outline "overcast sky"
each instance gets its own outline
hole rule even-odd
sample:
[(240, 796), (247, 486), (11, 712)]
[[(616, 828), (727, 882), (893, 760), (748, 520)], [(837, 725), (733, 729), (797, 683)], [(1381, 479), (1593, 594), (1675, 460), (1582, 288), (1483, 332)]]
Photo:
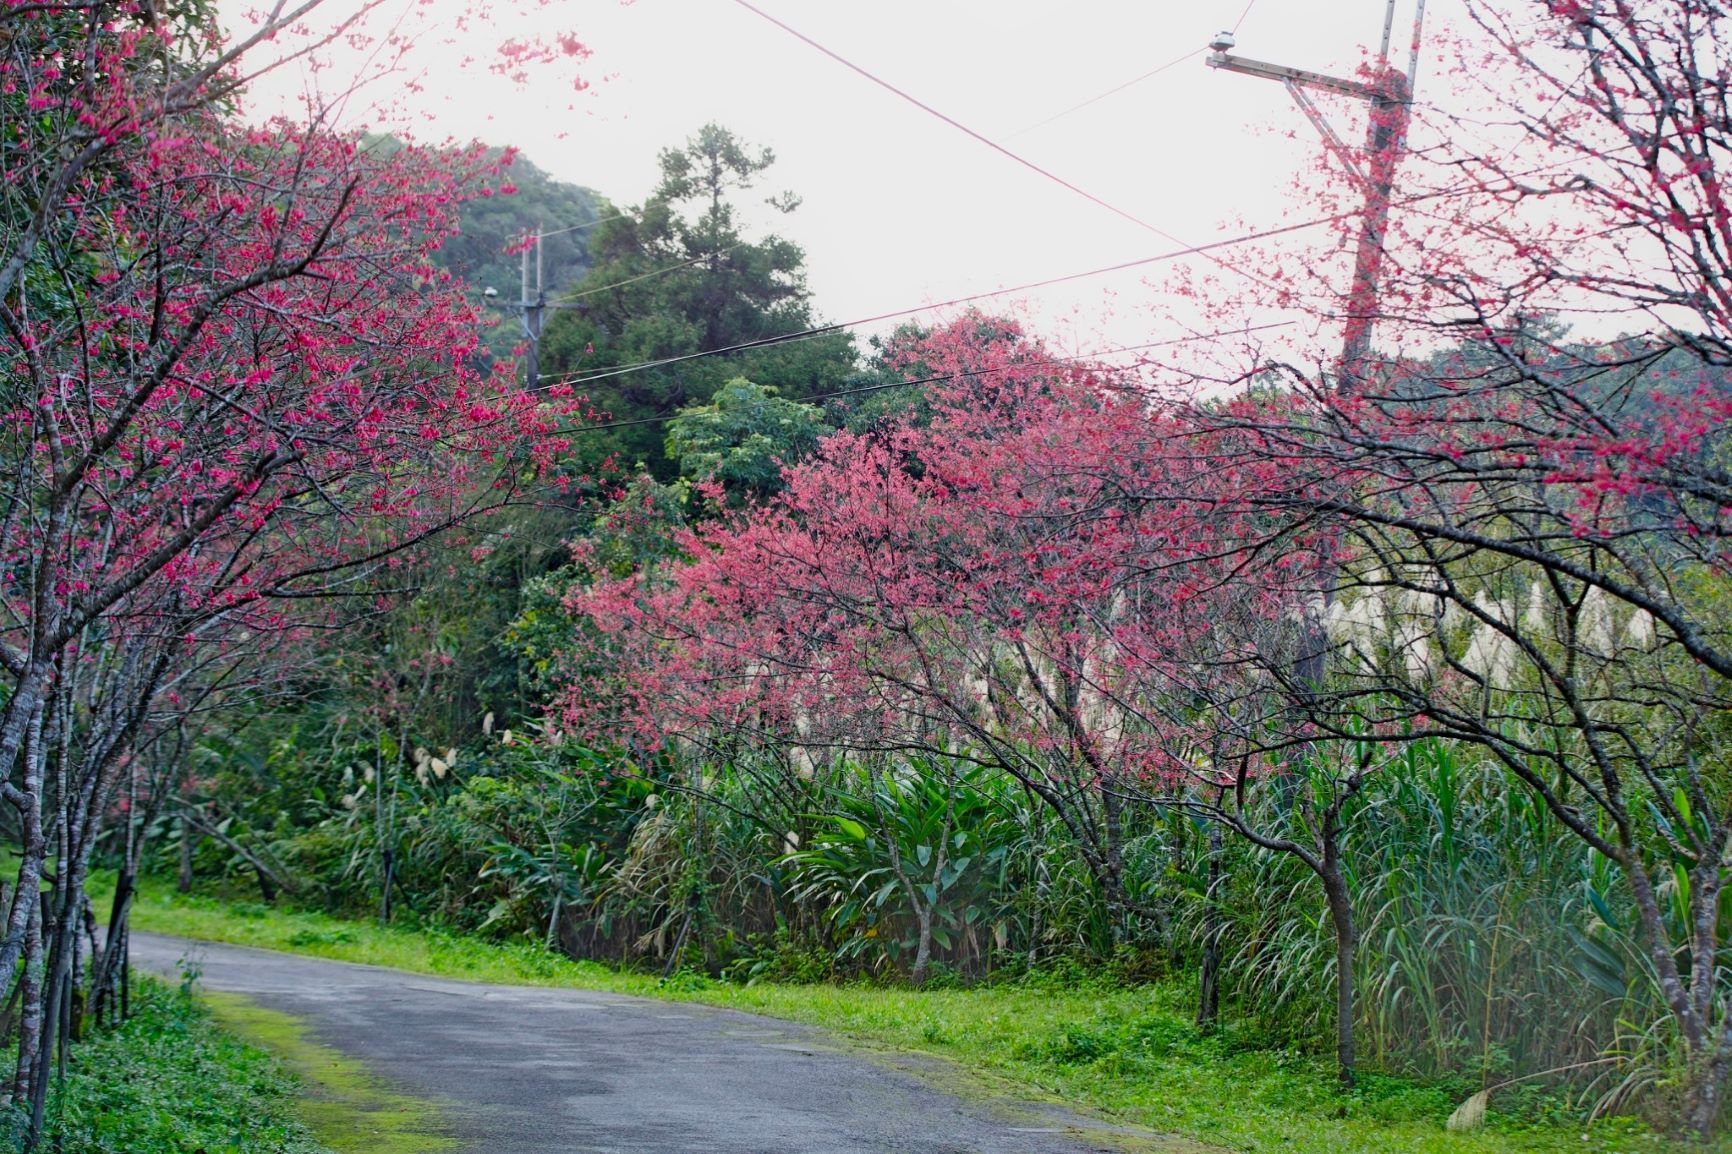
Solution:
[[(594, 53), (580, 68), (592, 87), (577, 96), (556, 70), (524, 87), (458, 67), (446, 0), (405, 6), (401, 32), (418, 45), (412, 59), (428, 80), (425, 92), (411, 99), (422, 139), (449, 137), (515, 144), (544, 169), (628, 204), (641, 200), (657, 180), (656, 153), (712, 119), (778, 154), (767, 192), (792, 189), (805, 203), (775, 227), (805, 247), (815, 304), (825, 319), (844, 321), (1135, 259), (1172, 249), (1175, 244), (1043, 178), (866, 80), (730, 0), (556, 0), (528, 19), (496, 0), (494, 22), (462, 33), (461, 45), (479, 57), (525, 31), (574, 32)], [(1385, 0), (1256, 0), (1246, 14), (1246, 0), (873, 0), (754, 0), (761, 8), (975, 130), (1186, 243), (1197, 243), (1278, 221), (1291, 175), (1316, 156), (1319, 141), (1278, 84), (1208, 70), (1202, 52), (1088, 107), (1043, 124), (1047, 118), (1196, 49), (1236, 22), (1241, 55), (1349, 74), (1380, 36)], [(1044, 330), (1071, 348), (1158, 338), (1142, 273), (1132, 271), (1027, 294)], [(1401, 0), (1396, 35), (1403, 62), (1413, 0)], [(1451, 0), (1432, 0), (1426, 19), (1435, 28), (1453, 16)], [(1362, 133), (1345, 101), (1335, 113), (1350, 140)], [(340, 82), (351, 61), (323, 75), (325, 86)]]

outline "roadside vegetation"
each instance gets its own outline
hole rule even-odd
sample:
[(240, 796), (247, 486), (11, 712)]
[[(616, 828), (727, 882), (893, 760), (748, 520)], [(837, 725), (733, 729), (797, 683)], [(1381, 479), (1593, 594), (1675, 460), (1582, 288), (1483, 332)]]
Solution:
[[(73, 1154), (177, 1154), (201, 1150), (211, 1154), (329, 1154), (301, 1122), (298, 1109), (301, 1086), (269, 1053), (238, 1041), (214, 1023), (210, 1012), (186, 991), (151, 979), (140, 979), (133, 988), (130, 1017), (114, 1027), (100, 1029), (71, 1052), (64, 1077), (56, 1077), (48, 1103), (43, 1140), (49, 1148)], [(14, 1137), (22, 1136), (27, 1123), (14, 1115), (7, 1120)]]
[(1200, 1031), (1192, 1018), (1194, 993), (1184, 981), (1127, 982), (1121, 975), (1062, 966), (970, 986), (936, 983), (917, 990), (898, 983), (851, 982), (719, 981), (685, 969), (668, 978), (565, 957), (529, 940), (490, 941), (447, 930), (391, 926), (232, 898), (180, 894), (155, 883), (141, 895), (133, 916), (140, 929), (481, 982), (569, 987), (716, 1005), (820, 1026), (871, 1048), (936, 1055), (955, 1063), (954, 1069), (919, 1067), (921, 1073), (962, 1094), (1041, 1096), (1105, 1113), (1115, 1120), (1233, 1150), (1323, 1152), (1667, 1151), (1675, 1148), (1632, 1117), (1582, 1126), (1580, 1104), (1551, 1090), (1513, 1089), (1497, 1101), (1489, 1124), (1475, 1134), (1448, 1134), (1443, 1123), (1474, 1087), (1458, 1079), (1370, 1078), (1349, 1095), (1334, 1089), (1325, 1060), (1246, 1028)]

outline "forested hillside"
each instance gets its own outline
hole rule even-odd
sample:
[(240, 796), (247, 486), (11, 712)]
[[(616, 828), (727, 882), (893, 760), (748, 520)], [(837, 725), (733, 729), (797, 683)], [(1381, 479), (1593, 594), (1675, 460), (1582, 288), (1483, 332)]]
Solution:
[(503, 171), (503, 180), (493, 195), (466, 201), (459, 210), (459, 230), (432, 257), (436, 265), (459, 277), (473, 290), (493, 289), (499, 294), (496, 303), (501, 309), (517, 304), (521, 293), (520, 241), (527, 234), (543, 234), (543, 281), (550, 296), (558, 297), (575, 288), (591, 268), (590, 249), (594, 226), (617, 212), (603, 196), (587, 188), (550, 177), (529, 158), (515, 153)]

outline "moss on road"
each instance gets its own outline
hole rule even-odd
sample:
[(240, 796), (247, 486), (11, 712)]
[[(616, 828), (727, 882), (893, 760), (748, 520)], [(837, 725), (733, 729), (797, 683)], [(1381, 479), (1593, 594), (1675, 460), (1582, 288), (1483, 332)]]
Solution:
[(456, 1148), (456, 1141), (443, 1133), (439, 1105), (388, 1089), (359, 1062), (310, 1039), (304, 1024), (293, 1016), (263, 1007), (244, 997), (224, 992), (202, 991), (199, 999), (210, 1009), (218, 1025), (240, 1039), (273, 1055), (303, 1088), (296, 1112), (318, 1142), (338, 1154), (435, 1154)]

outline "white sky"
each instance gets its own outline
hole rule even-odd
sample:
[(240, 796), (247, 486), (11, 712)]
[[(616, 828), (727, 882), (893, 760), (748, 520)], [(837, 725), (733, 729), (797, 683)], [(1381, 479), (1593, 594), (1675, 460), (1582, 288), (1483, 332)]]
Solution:
[[(534, 17), (508, 16), (498, 0), (493, 24), (460, 33), (463, 49), (485, 58), (509, 35), (572, 32), (594, 52), (580, 70), (593, 86), (576, 98), (563, 76), (520, 86), (457, 65), (449, 0), (425, 0), (408, 7), (401, 26), (427, 79), (426, 91), (405, 100), (423, 118), (415, 135), (516, 144), (540, 167), (628, 204), (641, 200), (657, 180), (656, 153), (712, 119), (778, 154), (766, 193), (791, 188), (805, 199), (800, 210), (774, 227), (805, 247), (816, 308), (825, 319), (842, 321), (1153, 255), (1176, 246), (1028, 171), (867, 81), (729, 0), (552, 0)], [(1278, 84), (1206, 69), (1200, 54), (1092, 106), (1035, 129), (1030, 125), (1196, 48), (1240, 19), (1247, 0), (873, 0), (757, 0), (759, 6), (919, 98), (1123, 209), (1193, 244), (1274, 223), (1292, 205), (1286, 183), (1319, 152), (1318, 139)], [(1239, 31), (1237, 53), (1348, 75), (1380, 36), (1385, 0), (1256, 0)], [(1040, 330), (1075, 350), (1159, 338), (1142, 273), (1132, 271), (1029, 294)], [(283, 75), (254, 98), (258, 108), (307, 80)], [(1403, 62), (1414, 0), (1400, 0), (1395, 39)], [(1454, 16), (1452, 0), (1431, 0), (1426, 19), (1434, 28)], [(1362, 130), (1345, 107), (1336, 112), (1343, 135), (1357, 143)], [(339, 61), (322, 83), (340, 82), (350, 65)], [(353, 0), (330, 0), (329, 12), (341, 12)], [(245, 0), (224, 3), (237, 21)]]

